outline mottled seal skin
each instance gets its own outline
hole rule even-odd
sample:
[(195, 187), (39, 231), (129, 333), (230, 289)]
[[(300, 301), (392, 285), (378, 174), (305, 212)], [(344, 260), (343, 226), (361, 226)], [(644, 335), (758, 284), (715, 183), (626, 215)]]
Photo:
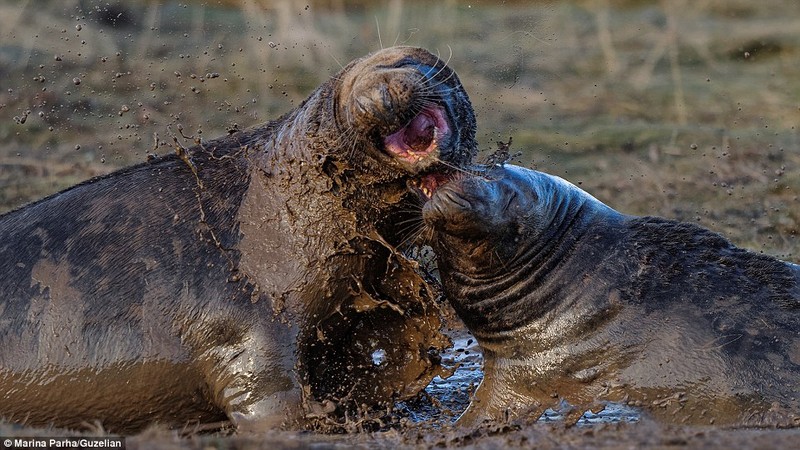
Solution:
[(739, 426), (799, 426), (798, 405), (800, 386), (800, 266), (738, 248), (721, 236), (700, 226), (656, 217), (622, 215), (561, 178), (507, 164), (488, 168), (482, 175), (462, 177), (440, 187), (423, 207), (424, 222), (432, 229), (445, 294), (485, 352), (485, 378), (460, 422), (465, 425), (527, 413), (535, 418), (547, 407), (555, 407), (563, 400), (575, 406), (566, 419), (574, 422), (587, 408), (596, 411), (609, 401), (632, 404), (666, 422)]
[(417, 272), (415, 264), (394, 250), (401, 237), (393, 232), (394, 211), (407, 209), (408, 183), (433, 187), (447, 174), (442, 161), (453, 167), (469, 162), (475, 151), (475, 121), (469, 100), (455, 73), (435, 56), (420, 48), (394, 47), (355, 60), (312, 93), (298, 108), (274, 121), (189, 148), (84, 183), (0, 217), (0, 417), (29, 425), (78, 427), (98, 420), (109, 431), (129, 433), (155, 422), (181, 427), (229, 419), (241, 429), (309, 426), (315, 417), (335, 417), (354, 405), (379, 406), (414, 395), (441, 371), (436, 353), (447, 345), (430, 289)]

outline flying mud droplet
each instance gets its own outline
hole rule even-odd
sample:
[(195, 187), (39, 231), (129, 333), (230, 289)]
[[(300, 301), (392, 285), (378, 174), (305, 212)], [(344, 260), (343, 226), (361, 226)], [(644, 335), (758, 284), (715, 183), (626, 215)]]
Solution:
[(19, 116), (14, 116), (13, 121), (14, 119), (15, 123), (20, 124), (20, 125), (25, 124), (26, 121), (29, 114), (30, 114), (30, 110), (28, 110), (24, 112)]

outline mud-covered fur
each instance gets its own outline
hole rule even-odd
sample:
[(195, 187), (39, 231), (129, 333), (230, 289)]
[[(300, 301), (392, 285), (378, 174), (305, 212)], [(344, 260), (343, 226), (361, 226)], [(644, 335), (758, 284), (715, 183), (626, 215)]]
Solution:
[[(239, 428), (259, 430), (332, 424), (344, 417), (415, 395), (441, 370), (437, 352), (446, 346), (432, 292), (412, 263), (393, 248), (399, 240), (387, 218), (406, 201), (409, 179), (468, 162), (475, 152), (475, 120), (468, 98), (454, 73), (440, 58), (421, 49), (395, 46), (356, 60), (313, 92), (298, 108), (271, 122), (185, 149), (177, 141), (175, 153), (81, 184), (0, 217), (0, 417), (23, 424), (77, 427), (98, 421), (110, 432), (134, 432), (155, 421), (179, 428), (229, 419)], [(415, 114), (426, 114), (407, 135), (428, 145), (403, 161), (402, 143), (394, 142), (397, 155), (388, 153), (381, 134), (402, 132)], [(385, 361), (376, 365), (371, 354), (383, 350)], [(354, 112), (345, 118), (342, 107)]]

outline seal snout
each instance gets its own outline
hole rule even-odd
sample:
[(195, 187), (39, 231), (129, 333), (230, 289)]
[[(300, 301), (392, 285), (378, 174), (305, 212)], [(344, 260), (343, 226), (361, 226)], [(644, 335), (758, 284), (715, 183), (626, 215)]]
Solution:
[(450, 181), (437, 189), (423, 206), (422, 213), (424, 223), (437, 231), (457, 235), (467, 235), (481, 231), (483, 223), (480, 219), (482, 213), (486, 208), (484, 197), (485, 192), (484, 181), (475, 177)]

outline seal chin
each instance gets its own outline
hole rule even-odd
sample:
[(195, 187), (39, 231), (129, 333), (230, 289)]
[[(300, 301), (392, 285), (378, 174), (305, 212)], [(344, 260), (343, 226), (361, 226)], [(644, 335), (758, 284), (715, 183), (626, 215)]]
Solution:
[(418, 114), (406, 125), (397, 131), (385, 137), (383, 141), (386, 153), (410, 164), (417, 164), (423, 159), (436, 153), (440, 142), (450, 134), (450, 128), (444, 107), (436, 105), (427, 107)]

